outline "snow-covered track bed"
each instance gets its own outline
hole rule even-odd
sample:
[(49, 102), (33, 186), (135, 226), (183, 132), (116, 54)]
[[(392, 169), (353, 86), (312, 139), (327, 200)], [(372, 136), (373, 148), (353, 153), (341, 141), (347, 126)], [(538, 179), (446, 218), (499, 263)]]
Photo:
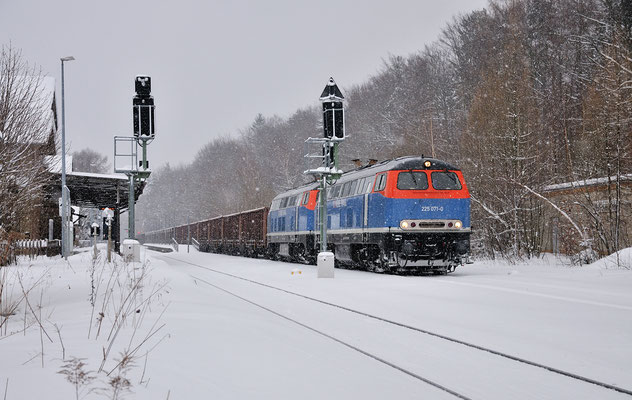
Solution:
[(320, 335), (330, 341), (335, 346), (343, 345), (349, 350), (359, 352), (372, 359), (444, 391), (454, 397), (467, 399), (506, 398), (630, 398), (632, 391), (601, 381), (472, 343), (443, 335), (414, 325), (403, 323), (293, 291), (196, 263), (177, 259), (178, 262), (186, 263), (202, 270), (191, 275), (196, 281), (235, 297)]
[(145, 244), (144, 247), (145, 247), (149, 250), (158, 252), (163, 253), (168, 253), (173, 252), (173, 249), (170, 247), (163, 246), (157, 245), (149, 245)]

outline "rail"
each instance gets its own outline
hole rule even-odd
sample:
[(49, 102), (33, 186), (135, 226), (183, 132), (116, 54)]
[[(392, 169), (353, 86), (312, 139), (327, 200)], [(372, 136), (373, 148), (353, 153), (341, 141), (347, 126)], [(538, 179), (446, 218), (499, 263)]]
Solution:
[[(507, 359), (541, 369), (576, 380), (581, 381), (621, 393), (632, 396), (632, 390), (621, 387), (614, 384), (603, 382), (550, 366), (479, 345), (435, 332), (396, 321), (327, 301), (312, 297), (237, 275), (232, 274), (187, 261), (167, 257), (205, 270), (251, 283), (257, 285), (282, 292), (308, 300), (343, 310), (372, 319), (411, 330), (447, 341), (495, 355)], [(286, 319), (290, 319), (264, 307), (242, 298), (250, 303), (274, 313)], [(201, 278), (189, 275), (204, 283), (215, 287), (223, 291), (227, 291), (201, 279)], [(410, 375), (410, 373), (401, 369), (396, 367), (402, 371)], [(346, 343), (338, 342), (349, 347)], [(313, 330), (310, 326), (306, 328)], [(316, 332), (322, 335), (322, 332)]]
[(401, 366), (387, 360), (378, 355), (362, 349), (350, 343), (307, 324), (301, 322), (289, 316), (274, 310), (254, 301), (248, 299), (217, 285), (203, 279), (194, 275), (189, 275), (194, 279), (221, 291), (277, 316), (302, 327), (351, 349), (401, 372), (409, 376), (450, 394), (455, 397), (464, 400), (472, 400), (471, 398), (464, 395), (438, 383)]
[(174, 250), (174, 251), (178, 252), (179, 250), (179, 245), (175, 238), (172, 237), (171, 239), (172, 243), (171, 244)]

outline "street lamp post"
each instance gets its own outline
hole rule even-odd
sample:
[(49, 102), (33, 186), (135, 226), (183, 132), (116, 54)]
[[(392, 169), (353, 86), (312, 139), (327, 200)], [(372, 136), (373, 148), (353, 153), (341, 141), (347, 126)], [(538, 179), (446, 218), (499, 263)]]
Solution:
[(62, 168), (62, 183), (61, 187), (62, 195), (62, 256), (67, 260), (69, 249), (68, 242), (67, 222), (68, 218), (67, 211), (69, 199), (68, 198), (68, 190), (66, 186), (66, 161), (65, 130), (65, 115), (64, 92), (64, 62), (76, 60), (73, 56), (61, 57), (61, 81), (62, 103), (62, 141), (61, 146)]

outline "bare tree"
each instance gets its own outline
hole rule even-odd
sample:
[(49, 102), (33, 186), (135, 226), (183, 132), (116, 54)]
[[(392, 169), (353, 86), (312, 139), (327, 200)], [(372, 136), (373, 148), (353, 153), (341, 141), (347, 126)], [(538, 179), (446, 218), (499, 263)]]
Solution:
[(108, 161), (108, 157), (97, 152), (89, 148), (84, 149), (73, 153), (73, 171), (96, 173), (107, 173), (110, 169), (110, 165)]
[(51, 78), (42, 78), (40, 68), (29, 65), (22, 57), (21, 52), (10, 45), (0, 47), (0, 225), (9, 231), (17, 228), (21, 212), (41, 204), (42, 194), (42, 186), (46, 180), (44, 156), (55, 153), (55, 142), (56, 122), (54, 110), (54, 90), (49, 90), (54, 83)]
[(584, 134), (578, 142), (579, 152), (583, 157), (577, 162), (580, 176), (585, 179), (596, 178), (603, 180), (605, 185), (605, 191), (592, 193), (586, 191), (582, 192), (580, 202), (590, 217), (590, 227), (601, 251), (609, 254), (626, 247), (630, 245), (627, 222), (630, 218), (630, 205), (629, 194), (624, 191), (623, 182), (632, 176), (632, 138), (630, 134), (632, 127), (632, 40), (630, 6), (625, 1), (604, 1), (604, 8), (598, 16), (600, 29), (596, 34), (582, 36), (582, 41), (592, 53), (590, 61), (595, 68), (595, 72), (587, 86), (583, 104), (584, 116)]

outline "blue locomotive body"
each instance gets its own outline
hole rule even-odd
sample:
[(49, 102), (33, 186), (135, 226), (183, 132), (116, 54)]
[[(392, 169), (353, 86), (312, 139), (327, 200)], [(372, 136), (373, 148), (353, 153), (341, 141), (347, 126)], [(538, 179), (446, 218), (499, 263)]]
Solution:
[[(470, 230), (470, 196), (460, 170), (442, 161), (419, 157), (403, 157), (343, 174), (328, 190), (327, 213), (328, 248), (334, 252), (338, 264), (351, 267), (360, 267), (378, 271), (427, 270), (437, 272), (451, 271), (458, 265), (468, 261)], [(315, 183), (280, 194), (273, 200), (268, 217), (268, 248), (271, 255), (277, 258), (313, 262), (319, 250), (320, 233), (319, 222), (319, 188)]]

